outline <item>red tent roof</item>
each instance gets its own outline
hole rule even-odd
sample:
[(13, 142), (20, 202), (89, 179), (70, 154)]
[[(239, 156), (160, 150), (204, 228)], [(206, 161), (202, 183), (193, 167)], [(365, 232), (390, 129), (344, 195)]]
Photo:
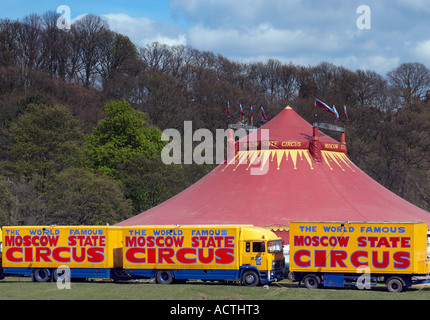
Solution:
[[(430, 223), (430, 213), (411, 204), (374, 181), (350, 161), (346, 154), (346, 145), (335, 140), (320, 132), (315, 139), (313, 133), (315, 129), (288, 106), (270, 122), (236, 143), (235, 157), (220, 165), (196, 183), (170, 199), (151, 209), (119, 223), (118, 225), (233, 224), (251, 224), (275, 230), (288, 244), (288, 237), (286, 233), (290, 221), (389, 221), (393, 222), (412, 221), (422, 221)], [(268, 129), (269, 140), (265, 140), (263, 129)]]

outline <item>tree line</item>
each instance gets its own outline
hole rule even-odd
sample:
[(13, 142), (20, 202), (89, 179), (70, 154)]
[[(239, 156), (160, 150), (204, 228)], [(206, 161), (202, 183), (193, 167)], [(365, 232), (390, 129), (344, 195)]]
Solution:
[[(250, 107), (254, 108), (254, 126), (260, 126), (261, 119), (257, 111), (263, 106), (269, 120), (289, 104), (310, 123), (318, 113), (318, 121), (336, 123), (329, 114), (318, 112), (314, 106), (315, 98), (340, 107), (346, 104), (350, 121), (337, 123), (345, 126), (348, 151), (350, 159), (374, 179), (402, 197), (425, 209), (430, 210), (429, 148), (430, 106), (430, 71), (424, 64), (417, 62), (404, 63), (384, 75), (371, 70), (351, 70), (325, 61), (313, 66), (302, 66), (273, 59), (245, 63), (230, 60), (224, 56), (182, 45), (170, 46), (154, 42), (142, 47), (137, 46), (126, 36), (110, 30), (106, 21), (96, 15), (88, 15), (72, 24), (70, 31), (56, 28), (57, 13), (48, 12), (41, 16), (33, 14), (18, 20), (2, 19), (0, 25), (0, 224), (111, 224), (146, 210), (179, 192), (213, 169), (213, 165), (164, 165), (159, 158), (163, 143), (160, 138), (162, 130), (172, 127), (182, 132), (184, 121), (193, 120), (193, 128), (226, 129), (229, 123), (242, 121), (239, 105), (243, 106), (247, 123)], [(227, 117), (227, 101), (230, 105), (230, 118)]]

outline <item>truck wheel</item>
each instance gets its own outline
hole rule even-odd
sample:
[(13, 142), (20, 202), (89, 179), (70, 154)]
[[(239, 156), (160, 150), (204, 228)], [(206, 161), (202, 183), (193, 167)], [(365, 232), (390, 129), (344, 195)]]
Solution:
[(173, 277), (172, 273), (168, 270), (159, 270), (156, 275), (156, 282), (160, 284), (171, 284), (173, 281)]
[(402, 279), (398, 277), (393, 277), (388, 279), (386, 284), (387, 286), (387, 290), (392, 293), (396, 293), (400, 292), (404, 289), (404, 285), (405, 285)]
[(260, 280), (258, 275), (255, 271), (251, 270), (250, 270), (243, 272), (242, 280), (242, 284), (245, 286), (256, 286), (259, 284)]
[(46, 282), (50, 280), (50, 274), (47, 268), (41, 268), (39, 269), (35, 269), (33, 273), (33, 281), (38, 282)]
[(313, 274), (310, 274), (305, 276), (303, 281), (306, 288), (311, 289), (317, 289), (320, 283), (319, 277)]

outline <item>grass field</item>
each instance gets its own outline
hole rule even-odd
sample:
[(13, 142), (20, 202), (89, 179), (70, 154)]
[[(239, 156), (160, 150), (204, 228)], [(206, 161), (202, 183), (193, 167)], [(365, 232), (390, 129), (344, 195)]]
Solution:
[(72, 282), (70, 289), (58, 289), (56, 283), (33, 283), (30, 278), (16, 277), (8, 277), (0, 282), (0, 300), (127, 300), (187, 300), (194, 301), (217, 300), (350, 300), (430, 300), (430, 288), (411, 288), (405, 292), (395, 294), (387, 292), (385, 286), (374, 287), (370, 290), (360, 290), (356, 288), (340, 289), (323, 289), (309, 290), (305, 288), (298, 288), (297, 285), (285, 280), (267, 287), (246, 287), (232, 283), (228, 284), (214, 283), (190, 282), (183, 284), (158, 285), (148, 280), (137, 282), (116, 283), (109, 281), (79, 282)]

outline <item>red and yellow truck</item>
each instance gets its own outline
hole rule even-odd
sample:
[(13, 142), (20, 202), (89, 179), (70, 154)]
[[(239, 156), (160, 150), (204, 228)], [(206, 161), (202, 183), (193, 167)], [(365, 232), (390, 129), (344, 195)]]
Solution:
[(349, 285), (356, 286), (360, 288), (369, 288), (382, 280), (390, 292), (399, 292), (413, 285), (421, 285), (429, 283), (430, 263), (427, 257), (427, 224), (416, 222), (395, 223), (361, 222), (305, 222), (290, 222), (290, 255), (289, 278), (303, 283), (307, 288), (328, 287), (341, 287)]
[(2, 261), (3, 275), (15, 275), (32, 276), (34, 281), (44, 282), (56, 277), (56, 269), (61, 266), (66, 266), (70, 269), (72, 277), (77, 278), (114, 278), (113, 271), (122, 269), (122, 229), (117, 227), (103, 226), (16, 226), (2, 228), (3, 237), (2, 244)]
[(34, 281), (46, 281), (57, 279), (57, 270), (70, 269), (70, 278), (109, 278), (116, 280), (147, 278), (155, 278), (158, 283), (168, 283), (193, 279), (210, 280), (240, 280), (243, 285), (250, 286), (282, 280), (284, 276), (284, 258), (282, 248), (282, 240), (269, 230), (252, 226), (223, 226), (202, 225), (198, 226), (147, 226), (125, 227), (95, 226), (49, 226), (3, 227), (2, 275), (13, 275), (32, 276)]

